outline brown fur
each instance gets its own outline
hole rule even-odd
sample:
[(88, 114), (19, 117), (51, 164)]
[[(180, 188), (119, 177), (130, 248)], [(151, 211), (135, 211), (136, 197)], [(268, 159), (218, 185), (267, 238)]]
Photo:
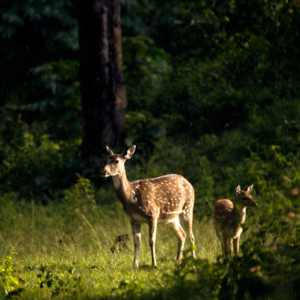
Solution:
[[(183, 214), (188, 226), (191, 243), (194, 245), (194, 238), (192, 229), (194, 198), (194, 190), (192, 186), (186, 179), (179, 175), (167, 175), (151, 179), (138, 180), (133, 182), (127, 180), (125, 168), (124, 164), (126, 160), (131, 158), (135, 150), (135, 145), (122, 154), (114, 154), (107, 146), (107, 151), (109, 156), (105, 161), (105, 166), (101, 172), (103, 177), (113, 176), (114, 185), (116, 194), (131, 222), (135, 246), (134, 265), (138, 267), (138, 255), (141, 236), (141, 223), (147, 223), (149, 227), (149, 243), (152, 253), (152, 265), (156, 267), (155, 250), (155, 240), (157, 223), (172, 223), (178, 237), (178, 246), (177, 261), (181, 260), (186, 235), (179, 222), (179, 215)], [(195, 258), (195, 253), (193, 249), (193, 255)]]
[(257, 203), (253, 199), (250, 193), (252, 189), (253, 185), (252, 185), (245, 189), (246, 190), (241, 190), (239, 185), (236, 189), (235, 196), (233, 203), (228, 199), (218, 200), (215, 204), (213, 217), (213, 221), (217, 236), (221, 242), (222, 249), (225, 256), (229, 255), (232, 256), (232, 241), (234, 245), (234, 251), (236, 255), (238, 255), (239, 247), (239, 241), (242, 230), (241, 224), (245, 223), (246, 213), (246, 207), (252, 206), (253, 207), (257, 206)]

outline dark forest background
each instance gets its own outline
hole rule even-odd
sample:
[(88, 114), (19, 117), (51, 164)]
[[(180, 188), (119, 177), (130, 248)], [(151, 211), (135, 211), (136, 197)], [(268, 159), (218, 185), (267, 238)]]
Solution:
[[(300, 295), (295, 285), (299, 279), (300, 261), (299, 223), (300, 137), (300, 45), (299, 41), (300, 19), (300, 0), (245, 0), (237, 1), (211, 0), (199, 1), (123, 0), (121, 4), (123, 71), (127, 93), (127, 103), (125, 136), (121, 144), (109, 145), (116, 154), (135, 144), (137, 149), (133, 159), (127, 162), (127, 172), (129, 180), (154, 177), (169, 173), (180, 173), (192, 183), (196, 191), (195, 216), (200, 220), (210, 220), (214, 203), (219, 198), (232, 198), (237, 185), (244, 187), (254, 184), (253, 196), (259, 205), (255, 214), (250, 214), (249, 221), (258, 230), (248, 239), (256, 245), (244, 249), (243, 264), (253, 261), (267, 264), (263, 276), (230, 268), (219, 287), (240, 300), (240, 293), (255, 295), (255, 287), (259, 286), (264, 293), (281, 286), (280, 293), (296, 298)], [(105, 147), (99, 149), (95, 161), (83, 160), (81, 150), (83, 121), (80, 90), (79, 67), (80, 53), (78, 35), (78, 19), (81, 13), (77, 0), (17, 0), (0, 2), (0, 54), (1, 60), (0, 81), (0, 191), (2, 195), (16, 194), (15, 203), (33, 202), (37, 205), (55, 205), (61, 201), (65, 192), (75, 184), (79, 175), (90, 180), (101, 195), (112, 188), (111, 181), (99, 177), (100, 166), (97, 162), (106, 156)], [(107, 192), (109, 196), (96, 198), (97, 204), (109, 210), (109, 205), (117, 200), (112, 193)], [(250, 282), (242, 291), (234, 289), (234, 283), (246, 278)], [(275, 261), (283, 275), (279, 278), (274, 267)], [(271, 244), (276, 245), (277, 252), (270, 250)], [(100, 135), (95, 127), (93, 135)], [(273, 239), (267, 247), (271, 235)]]

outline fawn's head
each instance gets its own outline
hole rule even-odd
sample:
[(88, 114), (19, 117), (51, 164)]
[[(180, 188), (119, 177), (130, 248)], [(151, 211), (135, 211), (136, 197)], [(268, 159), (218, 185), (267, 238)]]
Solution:
[(251, 191), (253, 187), (253, 185), (252, 185), (248, 187), (243, 190), (241, 190), (240, 185), (238, 185), (235, 191), (235, 205), (237, 205), (243, 207), (256, 207), (258, 204), (255, 202), (250, 194)]
[(126, 160), (131, 158), (135, 152), (136, 146), (133, 146), (121, 154), (114, 154), (112, 150), (107, 146), (106, 148), (107, 150), (108, 156), (104, 161), (104, 166), (102, 170), (100, 172), (103, 177), (115, 176), (120, 175), (123, 173), (125, 167), (124, 166)]

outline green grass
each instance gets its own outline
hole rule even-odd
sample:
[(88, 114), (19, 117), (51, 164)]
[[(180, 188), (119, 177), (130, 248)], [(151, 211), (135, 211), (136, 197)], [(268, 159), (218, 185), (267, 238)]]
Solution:
[[(151, 252), (148, 243), (148, 226), (143, 224), (139, 263), (139, 269), (133, 268), (133, 241), (130, 223), (119, 202), (113, 202), (111, 190), (96, 191), (95, 200), (99, 205), (94, 205), (92, 193), (80, 194), (84, 185), (76, 184), (77, 185), (65, 193), (72, 196), (72, 201), (61, 198), (46, 206), (18, 199), (15, 193), (0, 195), (0, 262), (2, 266), (0, 274), (0, 299), (4, 298), (9, 290), (16, 293), (23, 299), (146, 299), (266, 299), (282, 299), (282, 295), (289, 295), (289, 299), (298, 299), (299, 265), (299, 223), (300, 215), (296, 206), (272, 212), (267, 210), (270, 205), (264, 203), (262, 197), (257, 197), (259, 208), (247, 210), (246, 228), (241, 237), (240, 255), (231, 259), (220, 260), (221, 246), (215, 234), (211, 217), (201, 220), (195, 217), (193, 227), (196, 244), (196, 261), (191, 258), (190, 243), (187, 236), (182, 264), (178, 266), (175, 259), (177, 252), (177, 238), (171, 225), (158, 225), (156, 248), (157, 268), (151, 268)], [(128, 234), (129, 238), (121, 251), (110, 252), (117, 236)], [(275, 210), (279, 205), (272, 205)]]
[[(62, 210), (63, 207), (59, 205), (46, 207), (21, 203), (15, 214), (12, 222), (7, 222), (11, 225), (2, 228), (0, 236), (0, 255), (2, 261), (14, 250), (13, 259), (14, 275), (22, 279), (25, 283), (18, 286), (24, 289), (21, 294), (23, 299), (30, 299), (34, 298), (45, 299), (50, 298), (59, 279), (65, 285), (66, 292), (60, 291), (58, 298), (71, 297), (74, 291), (78, 298), (112, 297), (120, 292), (119, 287), (121, 283), (125, 284), (135, 282), (143, 283), (143, 291), (160, 288), (166, 286), (165, 275), (173, 271), (176, 267), (177, 239), (172, 227), (168, 225), (159, 225), (157, 234), (156, 253), (158, 268), (154, 269), (150, 268), (151, 260), (151, 252), (148, 243), (148, 229), (147, 225), (142, 226), (142, 240), (139, 260), (140, 266), (137, 270), (133, 268), (133, 242), (130, 223), (122, 209), (120, 204), (116, 204), (113, 209), (105, 207), (98, 207), (92, 212), (94, 222), (90, 224), (89, 215), (78, 224), (78, 220), (64, 225)], [(207, 222), (202, 222), (195, 220), (193, 226), (197, 249), (197, 258), (207, 259), (211, 262), (215, 261), (221, 250), (219, 243), (216, 238), (211, 221)], [(40, 288), (41, 279), (37, 277), (43, 265), (47, 271), (52, 272), (52, 278), (58, 276), (50, 288), (46, 287)], [(113, 245), (117, 235), (128, 234), (129, 240), (123, 250), (112, 253), (110, 249)], [(185, 249), (190, 249), (189, 238), (186, 239)], [(75, 278), (80, 278), (81, 284)]]

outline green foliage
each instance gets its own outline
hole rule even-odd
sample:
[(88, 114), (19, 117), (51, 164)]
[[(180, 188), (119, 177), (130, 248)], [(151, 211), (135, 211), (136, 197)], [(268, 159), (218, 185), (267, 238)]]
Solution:
[[(145, 24), (150, 23), (151, 15), (159, 14), (159, 18), (152, 24), (156, 29), (151, 31), (155, 41), (172, 55), (172, 71), (168, 80), (162, 85), (157, 97), (156, 106), (151, 109), (155, 117), (163, 115), (171, 115), (166, 123), (170, 136), (175, 137), (195, 140), (200, 135), (207, 133), (219, 133), (251, 123), (252, 117), (269, 107), (269, 113), (278, 112), (283, 104), (293, 102), (299, 91), (299, 75), (296, 70), (299, 66), (293, 63), (299, 49), (294, 37), (299, 35), (298, 30), (294, 31), (299, 21), (299, 3), (282, 1), (276, 2), (263, 2), (258, 0), (254, 1), (225, 2), (221, 1), (184, 2), (178, 1), (172, 1), (162, 4), (155, 2), (147, 9), (141, 12), (142, 5), (136, 4), (136, 8), (144, 15)], [(293, 32), (287, 39), (287, 31)], [(264, 129), (252, 124), (252, 128)], [(294, 64), (289, 67), (282, 67), (290, 64)], [(283, 41), (279, 46), (278, 40)], [(255, 107), (256, 113), (251, 109)]]
[(1, 120), (0, 127), (0, 158), (1, 162), (0, 169), (1, 186), (4, 191), (17, 190), (24, 195), (43, 195), (43, 201), (48, 201), (45, 197), (60, 188), (66, 188), (75, 181), (74, 173), (79, 167), (79, 146), (81, 142), (80, 133), (81, 125), (78, 121), (80, 105), (77, 76), (78, 63), (73, 61), (62, 61), (50, 63), (31, 69), (32, 76), (31, 81), (24, 87), (11, 91), (7, 103), (0, 111)]
[(0, 281), (1, 285), (4, 290), (4, 291), (7, 296), (13, 294), (18, 295), (23, 290), (16, 287), (19, 285), (19, 279), (13, 274), (15, 271), (13, 265), (13, 260), (12, 255), (17, 253), (15, 253), (13, 249), (11, 252), (11, 256), (6, 256), (2, 264), (0, 275)]
[(13, 2), (15, 3), (4, 1), (1, 6), (0, 33), (1, 56), (4, 64), (2, 67), (5, 71), (1, 73), (0, 79), (2, 86), (0, 97), (2, 105), (10, 91), (24, 85), (27, 81), (27, 75), (31, 68), (38, 66), (44, 63), (62, 58), (74, 58), (75, 54), (78, 49), (78, 28), (75, 16), (75, 5), (76, 1), (66, 0), (58, 1), (46, 0), (31, 0), (26, 2), (17, 0)]
[(128, 147), (138, 143), (143, 153), (144, 158), (148, 158), (152, 152), (157, 138), (165, 134), (164, 121), (161, 115), (155, 119), (151, 110), (156, 106), (155, 99), (163, 83), (168, 81), (168, 77), (171, 70), (170, 62), (170, 55), (161, 48), (158, 47), (153, 40), (143, 35), (139, 35), (132, 37), (123, 37), (123, 52), (124, 76), (126, 80), (127, 93), (128, 97), (128, 109), (129, 113), (126, 116), (126, 133), (127, 137), (125, 141)]
[(34, 193), (39, 195), (43, 192), (48, 192), (55, 187), (66, 187), (70, 180), (73, 180), (74, 167), (76, 167), (76, 153), (74, 153), (74, 145), (63, 141), (55, 142), (49, 139), (49, 135), (36, 132), (31, 133), (25, 123), (20, 124), (23, 128), (22, 134), (19, 138), (19, 141), (12, 145), (0, 143), (2, 164), (0, 166), (1, 187), (3, 191), (10, 191), (15, 188), (24, 195), (29, 195)]
[(76, 1), (47, 1), (33, 0), (28, 2), (16, 1), (12, 3), (6, 3), (1, 6), (0, 35), (1, 55), (4, 63), (0, 77), (2, 88), (0, 94), (0, 135), (1, 189), (5, 191), (14, 190), (25, 196), (36, 194), (43, 197), (42, 202), (47, 202), (51, 193), (63, 187), (69, 187), (74, 181), (74, 172), (79, 166), (77, 161), (80, 139), (81, 122), (78, 122), (81, 109), (80, 105), (78, 75), (78, 62), (74, 60), (78, 48), (77, 23), (74, 10)]
[(12, 193), (5, 194), (0, 196), (0, 213), (1, 217), (0, 222), (0, 227), (3, 228), (7, 228), (12, 227), (14, 223), (22, 218), (22, 216), (15, 205), (17, 201), (19, 195), (11, 192)]
[(93, 205), (95, 204), (94, 197), (94, 189), (89, 179), (84, 178), (78, 174), (77, 173), (78, 180), (77, 178), (77, 183), (70, 189), (64, 191), (64, 200), (70, 201), (72, 205), (76, 206), (81, 207), (83, 211), (87, 211), (87, 206), (92, 204)]
[(124, 70), (124, 74), (127, 84), (129, 108), (130, 111), (135, 111), (147, 109), (152, 104), (154, 96), (155, 96), (161, 84), (167, 80), (169, 72), (171, 68), (169, 64), (170, 55), (161, 48), (158, 47), (152, 39), (142, 35), (138, 35), (134, 37), (124, 37), (122, 41), (124, 54), (123, 58)]
[(51, 298), (59, 296), (63, 297), (71, 295), (75, 296), (75, 295), (82, 290), (81, 285), (81, 276), (69, 276), (73, 274), (74, 270), (74, 267), (69, 267), (67, 271), (61, 270), (56, 271), (56, 272), (47, 266), (40, 266), (40, 272), (37, 276), (39, 283), (39, 287), (43, 289), (44, 288), (48, 288), (51, 294)]
[(126, 115), (126, 127), (127, 137), (125, 141), (127, 146), (129, 147), (137, 143), (141, 152), (144, 158), (148, 158), (153, 152), (155, 145), (159, 138), (165, 135), (166, 131), (164, 127), (164, 124), (163, 120), (153, 118), (151, 114), (147, 113), (137, 112), (133, 112), (130, 114)]
[(84, 227), (85, 225), (85, 220), (88, 214), (95, 208), (94, 189), (89, 179), (87, 179), (77, 174), (78, 179), (76, 184), (69, 189), (64, 191), (64, 196), (63, 200), (68, 201), (68, 212), (69, 218), (65, 218), (68, 222), (72, 222), (72, 226), (78, 223)]
[[(27, 123), (33, 130), (37, 130), (50, 134), (51, 138), (58, 140), (72, 140), (80, 136), (81, 124), (78, 120), (81, 109), (81, 105), (79, 93), (78, 71), (79, 65), (77, 61), (63, 60), (48, 63), (35, 67), (30, 70), (27, 85), (13, 89), (8, 95), (6, 105), (2, 108), (4, 121), (6, 127), (2, 134), (4, 138), (11, 140), (12, 131), (5, 123), (9, 122), (8, 118), (16, 118), (16, 116), (22, 121)], [(34, 116), (34, 121), (31, 120)]]

